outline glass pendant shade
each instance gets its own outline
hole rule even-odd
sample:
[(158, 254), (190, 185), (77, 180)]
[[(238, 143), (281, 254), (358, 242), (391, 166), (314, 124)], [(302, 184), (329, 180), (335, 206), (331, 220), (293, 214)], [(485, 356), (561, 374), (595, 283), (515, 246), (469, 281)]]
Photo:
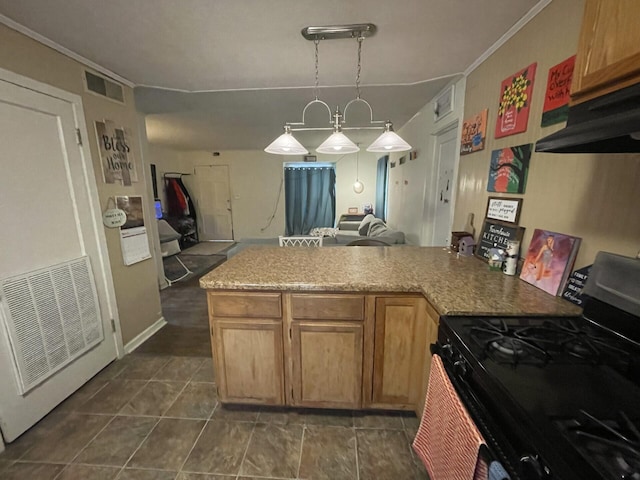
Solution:
[(356, 180), (356, 181), (353, 185), (353, 189), (356, 194), (359, 194), (363, 192), (364, 190), (364, 184), (358, 180)]
[(412, 147), (393, 131), (393, 127), (389, 121), (385, 126), (385, 130), (366, 150), (370, 152), (382, 153), (406, 151), (410, 150)]
[(265, 152), (273, 154), (288, 155), (300, 155), (309, 154), (308, 150), (293, 137), (289, 126), (285, 126), (285, 132), (264, 149)]
[(325, 140), (315, 151), (319, 153), (340, 155), (345, 154), (358, 152), (360, 148), (341, 132), (336, 130), (332, 135)]

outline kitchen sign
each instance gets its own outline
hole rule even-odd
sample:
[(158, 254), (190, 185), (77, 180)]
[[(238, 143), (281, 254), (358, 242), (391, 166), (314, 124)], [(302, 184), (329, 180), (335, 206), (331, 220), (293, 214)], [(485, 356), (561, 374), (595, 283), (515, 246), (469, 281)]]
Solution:
[(476, 247), (475, 255), (479, 258), (488, 262), (490, 257), (490, 250), (495, 248), (507, 251), (507, 241), (517, 241), (521, 242), (523, 237), (525, 228), (495, 221), (490, 221), (485, 219), (484, 226), (481, 232), (478, 243)]
[(519, 198), (493, 197), (489, 197), (486, 214), (486, 219), (497, 220), (513, 224), (517, 224), (519, 220), (520, 212), (523, 199)]

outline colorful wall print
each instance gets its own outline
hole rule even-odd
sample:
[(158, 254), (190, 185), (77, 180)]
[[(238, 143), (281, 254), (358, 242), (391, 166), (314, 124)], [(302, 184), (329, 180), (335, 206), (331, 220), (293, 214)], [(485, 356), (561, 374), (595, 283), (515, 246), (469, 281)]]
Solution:
[(510, 147), (492, 151), (487, 190), (488, 192), (516, 193), (523, 194), (525, 190), (529, 167), (533, 144), (526, 144), (518, 146)]
[(460, 154), (462, 155), (471, 153), (485, 149), (488, 112), (488, 109), (484, 109), (483, 111), (469, 118), (464, 120), (462, 130), (461, 145)]
[(568, 117), (568, 105), (570, 98), (571, 85), (576, 56), (575, 55), (552, 67), (549, 71), (545, 95), (541, 125), (543, 127), (566, 121)]
[(129, 186), (134, 182), (138, 181), (137, 173), (133, 156), (131, 152), (131, 136), (128, 130), (116, 127), (113, 121), (104, 120), (106, 121), (96, 121), (95, 126), (102, 166), (103, 176), (105, 183), (118, 183)]
[(504, 80), (501, 85), (501, 89), (495, 134), (495, 138), (499, 138), (526, 131), (537, 63), (534, 63)]

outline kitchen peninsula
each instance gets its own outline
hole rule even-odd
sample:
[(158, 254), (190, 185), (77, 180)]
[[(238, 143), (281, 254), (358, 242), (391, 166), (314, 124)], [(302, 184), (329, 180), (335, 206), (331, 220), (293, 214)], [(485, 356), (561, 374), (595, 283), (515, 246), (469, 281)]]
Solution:
[(565, 300), (551, 296), (519, 279), (489, 270), (487, 264), (473, 257), (463, 257), (440, 247), (406, 247), (353, 247), (309, 248), (253, 247), (245, 250), (200, 279), (200, 286), (207, 291), (214, 360), (220, 402), (328, 408), (412, 410), (421, 415), (430, 364), (428, 345), (436, 340), (439, 315), (505, 315), (576, 316), (582, 311)]

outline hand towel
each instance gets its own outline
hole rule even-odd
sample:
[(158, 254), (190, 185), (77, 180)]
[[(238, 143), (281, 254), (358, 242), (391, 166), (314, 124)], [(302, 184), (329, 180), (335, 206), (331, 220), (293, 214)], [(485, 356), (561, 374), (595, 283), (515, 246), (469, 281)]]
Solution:
[(510, 477), (502, 465), (502, 464), (497, 461), (492, 461), (489, 466), (489, 473), (488, 480), (511, 480)]
[(458, 396), (448, 377), (441, 359), (438, 355), (434, 355), (432, 362), (424, 411), (416, 437), (413, 443), (413, 448), (424, 463), (431, 480), (472, 480), (477, 467), (479, 448), (484, 442), (483, 438)]

